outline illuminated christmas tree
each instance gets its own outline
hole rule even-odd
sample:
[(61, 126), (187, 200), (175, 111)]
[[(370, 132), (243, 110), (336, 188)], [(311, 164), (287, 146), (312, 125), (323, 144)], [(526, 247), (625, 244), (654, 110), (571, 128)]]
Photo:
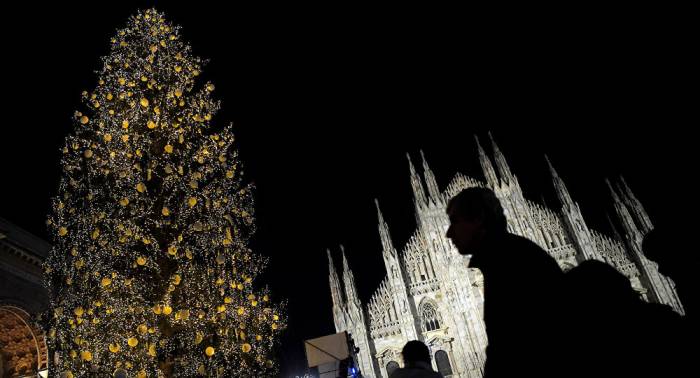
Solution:
[(63, 149), (61, 182), (47, 222), (55, 242), (45, 266), (51, 306), (47, 322), (51, 350), (59, 353), (60, 365), (54, 366), (52, 375), (67, 377), (93, 375), (140, 377), (201, 376), (241, 377), (273, 375), (277, 368), (271, 352), (285, 323), (282, 306), (271, 303), (269, 292), (252, 284), (266, 264), (266, 258), (253, 254), (248, 245), (254, 229), (252, 186), (244, 182), (230, 124), (218, 130), (210, 123), (220, 104), (212, 99), (213, 83), (198, 81), (204, 61), (192, 55), (190, 46), (181, 40), (179, 28), (170, 24), (155, 10), (139, 11), (112, 40), (111, 54), (104, 58), (96, 89), (83, 93), (83, 109), (75, 113), (75, 126)]

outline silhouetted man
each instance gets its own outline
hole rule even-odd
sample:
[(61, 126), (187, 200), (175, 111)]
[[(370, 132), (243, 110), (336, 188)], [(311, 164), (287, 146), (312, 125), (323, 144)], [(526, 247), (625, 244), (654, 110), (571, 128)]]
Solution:
[(565, 275), (565, 283), (568, 290), (567, 301), (570, 307), (568, 320), (566, 348), (570, 377), (677, 377), (683, 370), (684, 359), (681, 344), (680, 316), (668, 306), (645, 302), (637, 291), (633, 289), (628, 278), (609, 265), (599, 261), (589, 260), (581, 263)]
[(535, 376), (539, 377), (564, 376), (558, 369), (560, 340), (556, 335), (561, 332), (559, 328), (563, 311), (554, 304), (561, 299), (558, 293), (564, 275), (554, 259), (544, 250), (528, 239), (509, 233), (502, 206), (492, 190), (481, 188), (469, 188), (462, 191), (449, 202), (447, 210), (451, 223), (447, 234), (462, 255), (471, 255), (470, 266), (481, 269), (484, 279), (484, 319), (488, 340), (486, 358), (485, 377), (502, 377)]
[(443, 376), (432, 369), (430, 359), (430, 353), (428, 348), (424, 343), (414, 340), (406, 343), (402, 351), (402, 355), (404, 362), (404, 367), (395, 370), (390, 376), (390, 378), (443, 378)]

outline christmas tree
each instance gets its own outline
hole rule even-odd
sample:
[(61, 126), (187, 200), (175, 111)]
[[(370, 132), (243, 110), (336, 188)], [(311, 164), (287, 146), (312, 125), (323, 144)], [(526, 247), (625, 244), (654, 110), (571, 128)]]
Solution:
[(271, 303), (269, 290), (252, 285), (266, 263), (266, 259), (252, 253), (248, 242), (254, 230), (252, 187), (242, 179), (241, 164), (234, 146), (231, 125), (216, 130), (210, 121), (221, 105), (211, 97), (215, 86), (199, 78), (204, 61), (192, 54), (190, 46), (181, 40), (179, 27), (172, 25), (156, 10), (139, 11), (111, 41), (111, 51), (104, 59), (95, 90), (82, 92), (83, 108), (75, 113), (75, 126), (62, 151), (62, 178), (47, 222), (55, 243), (44, 265), (51, 303), (47, 321), (50, 349), (59, 353), (60, 361), (51, 374), (65, 377), (99, 375), (138, 377), (203, 376), (272, 376), (277, 368), (271, 353), (285, 322), (281, 305)]

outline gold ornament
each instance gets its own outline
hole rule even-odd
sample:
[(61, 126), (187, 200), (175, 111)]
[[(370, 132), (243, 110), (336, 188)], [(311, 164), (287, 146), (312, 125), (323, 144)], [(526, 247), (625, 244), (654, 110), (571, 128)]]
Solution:
[(176, 89), (174, 94), (177, 98), (181, 97), (183, 93), (181, 89)]
[(141, 98), (140, 101), (141, 106), (145, 108), (149, 106), (149, 102), (148, 99), (144, 98)]
[(105, 277), (103, 279), (102, 277), (101, 284), (104, 288), (105, 287), (109, 286), (112, 282), (111, 278)]
[(89, 122), (89, 118), (86, 116), (82, 116), (80, 119), (80, 123), (83, 124), (87, 124)]
[(81, 317), (83, 315), (84, 311), (85, 310), (81, 307), (76, 307), (78, 308), (74, 309), (74, 313), (77, 317)]
[(138, 256), (136, 260), (137, 265), (141, 266), (145, 265), (146, 261), (146, 258), (142, 256)]
[(104, 139), (106, 142), (110, 142), (112, 139), (112, 135), (110, 134), (106, 134), (104, 135)]
[(148, 330), (148, 327), (144, 324), (142, 324), (137, 327), (137, 332), (142, 335), (146, 334)]
[(91, 158), (93, 155), (93, 151), (89, 149), (88, 149), (84, 151), (84, 154), (85, 158)]
[(215, 88), (214, 84), (210, 84), (212, 83), (208, 84), (206, 88), (207, 88), (207, 90), (211, 92), (212, 90), (213, 92)]
[(170, 315), (172, 312), (172, 308), (170, 306), (166, 305), (167, 306), (164, 306), (162, 311), (164, 315)]
[(120, 346), (117, 344), (109, 344), (109, 351), (113, 353), (118, 353), (120, 350)]
[(152, 129), (156, 128), (156, 125), (154, 121), (150, 120), (147, 123), (147, 125), (148, 129)]
[(81, 357), (84, 361), (88, 361), (88, 362), (92, 360), (92, 353), (89, 351), (82, 351), (81, 353)]
[(209, 346), (210, 347), (207, 347), (205, 351), (206, 355), (210, 357), (214, 355), (215, 351), (213, 347)]
[(119, 203), (123, 206), (127, 206), (129, 203), (129, 202), (128, 198), (122, 198)]
[(128, 340), (128, 345), (132, 348), (137, 346), (139, 342), (137, 338), (133, 337), (130, 337)]
[(169, 144), (167, 144), (164, 148), (165, 152), (168, 153), (172, 153), (173, 151), (173, 146)]
[(140, 193), (142, 193), (146, 190), (146, 186), (142, 183), (138, 183), (136, 186), (136, 190)]
[(122, 124), (122, 128), (127, 129), (128, 129), (129, 125), (129, 121), (127, 120), (123, 120)]
[(157, 355), (156, 347), (155, 344), (151, 343), (152, 344), (149, 344), (148, 352), (147, 352), (149, 356), (154, 357), (158, 356)]
[(68, 232), (67, 228), (65, 227), (60, 227), (58, 232), (60, 236), (65, 236)]
[(252, 348), (250, 344), (246, 343), (244, 343), (241, 348), (244, 353), (246, 353), (250, 352)]
[(167, 207), (163, 207), (162, 210), (162, 215), (165, 216), (169, 216), (170, 214), (170, 212), (168, 208)]
[(190, 208), (195, 206), (197, 203), (197, 199), (194, 197), (190, 197), (188, 200), (188, 204), (190, 207)]

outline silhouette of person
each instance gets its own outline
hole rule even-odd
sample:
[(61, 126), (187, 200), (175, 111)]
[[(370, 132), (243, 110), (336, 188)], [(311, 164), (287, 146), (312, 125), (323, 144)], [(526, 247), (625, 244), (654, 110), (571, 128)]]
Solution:
[(414, 340), (406, 343), (402, 350), (402, 355), (404, 362), (404, 367), (396, 369), (390, 376), (389, 378), (444, 378), (441, 374), (436, 372), (432, 369), (429, 349), (422, 341)]
[(608, 264), (593, 259), (581, 263), (565, 274), (565, 285), (568, 290), (567, 302), (570, 325), (567, 329), (568, 337), (562, 348), (567, 350), (563, 364), (569, 366), (569, 377), (674, 376), (681, 371), (682, 356), (678, 347), (680, 317), (669, 306), (646, 303), (632, 287), (629, 279)]
[(484, 319), (488, 341), (484, 377), (510, 377), (530, 375), (541, 377), (562, 376), (558, 366), (560, 349), (559, 324), (562, 320), (563, 309), (557, 304), (561, 302), (559, 290), (563, 281), (563, 273), (554, 259), (534, 242), (508, 232), (507, 223), (502, 206), (492, 190), (484, 188), (469, 188), (462, 191), (449, 202), (447, 208), (450, 224), (447, 234), (461, 255), (471, 255), (469, 266), (481, 269), (484, 279)]
[(692, 287), (693, 277), (696, 271), (695, 266), (690, 259), (691, 255), (685, 246), (678, 242), (678, 238), (684, 235), (665, 235), (665, 229), (656, 228), (645, 235), (642, 246), (644, 255), (649, 259), (657, 263), (659, 272), (668, 277), (674, 282), (676, 291), (684, 308), (685, 316), (690, 319), (694, 319), (697, 315), (697, 304), (692, 292)]

